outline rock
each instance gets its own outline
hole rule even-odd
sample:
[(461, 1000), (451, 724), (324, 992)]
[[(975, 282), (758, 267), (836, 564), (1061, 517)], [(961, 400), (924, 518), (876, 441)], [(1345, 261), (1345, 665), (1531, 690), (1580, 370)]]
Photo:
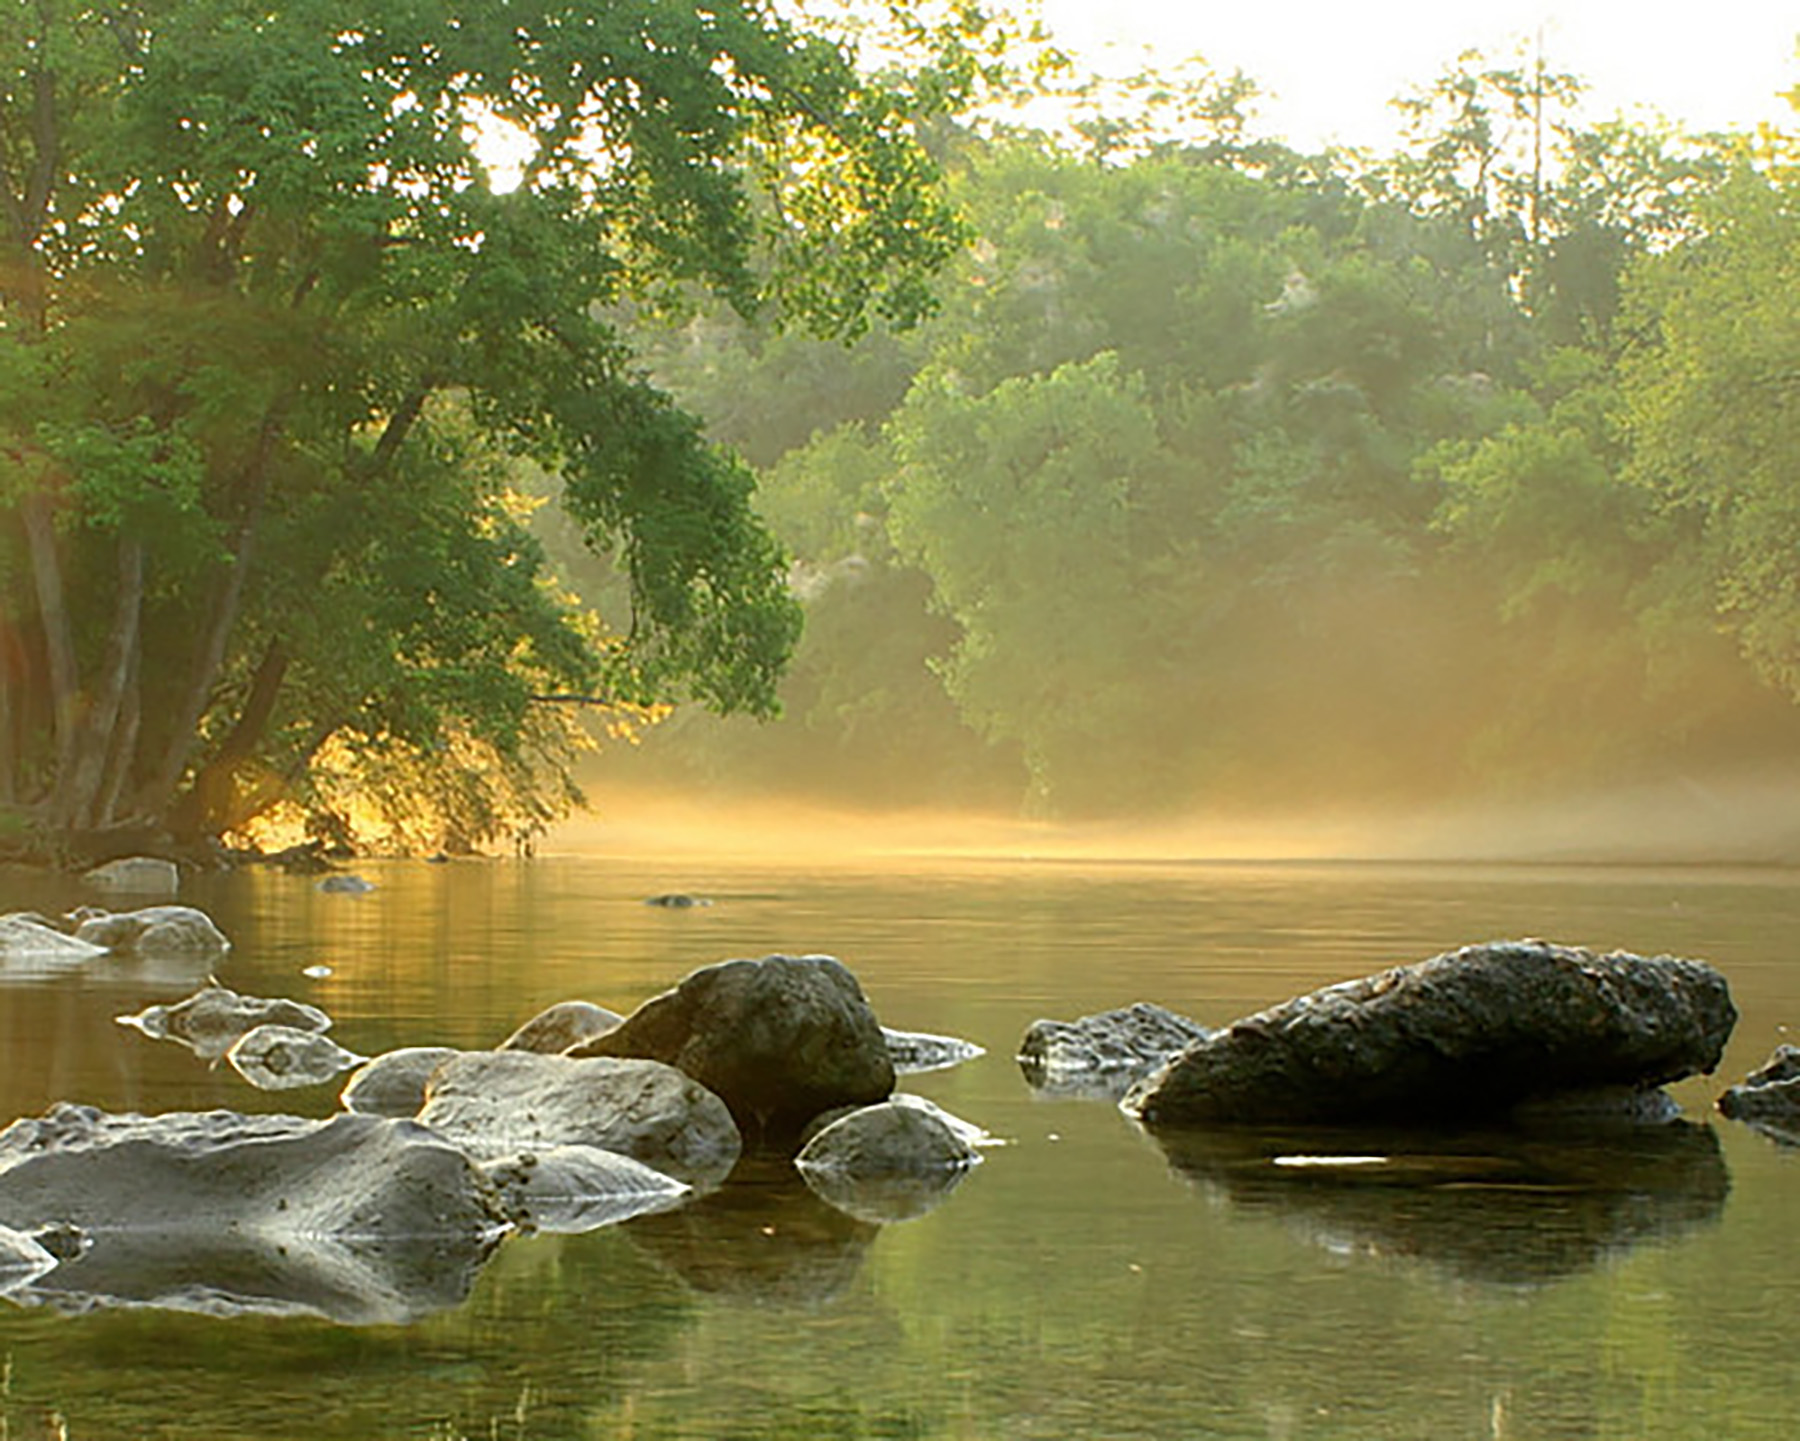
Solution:
[(583, 1059), (509, 1051), (461, 1053), (444, 1061), (432, 1075), (418, 1120), (477, 1157), (489, 1158), (568, 1145), (587, 1145), (625, 1155), (668, 1175), (701, 1186), (715, 1185), (729, 1174), (741, 1150), (741, 1137), (721, 1099), (681, 1072), (653, 1060)]
[(58, 1258), (36, 1237), (6, 1226), (0, 1226), (0, 1296), (28, 1283), (58, 1265)]
[(169, 860), (146, 856), (133, 856), (110, 861), (87, 871), (82, 878), (85, 883), (96, 888), (112, 891), (171, 896), (179, 890), (179, 868)]
[(1791, 1144), (1800, 1144), (1800, 1048), (1782, 1043), (1763, 1066), (1748, 1074), (1743, 1082), (1727, 1089), (1717, 1100), (1717, 1108), (1723, 1116), (1749, 1123), (1773, 1138)]
[(1554, 1092), (1604, 1086), (1648, 1088), (1716, 1067), (1736, 1019), (1725, 978), (1704, 962), (1621, 953), (1599, 954), (1534, 940), (1475, 946), (1312, 993), (1244, 1019), (1185, 1050), (1133, 1086), (1121, 1105), (1148, 1125), (1410, 1122), (1488, 1117)]
[(590, 1146), (576, 1145), (524, 1153), (481, 1163), (482, 1169), (497, 1186), (509, 1216), (522, 1228), (558, 1234), (580, 1234), (678, 1204), (693, 1193), (689, 1186), (624, 1155)]
[(225, 1059), (247, 1082), (263, 1090), (288, 1090), (319, 1084), (365, 1062), (367, 1058), (348, 1051), (319, 1032), (275, 1024), (262, 1024), (243, 1034), (226, 1050)]
[(649, 999), (611, 1033), (573, 1048), (570, 1055), (646, 1058), (671, 1064), (722, 1098), (745, 1133), (779, 1144), (793, 1137), (817, 1114), (837, 1106), (873, 1104), (893, 1090), (895, 1072), (880, 1025), (852, 973), (831, 956), (773, 957), (730, 960), (694, 971), (673, 990)]
[(623, 1019), (618, 1013), (585, 1001), (571, 1000), (552, 1005), (524, 1023), (497, 1048), (501, 1050), (521, 1050), (547, 1054), (557, 1054), (583, 1042), (608, 1033), (619, 1025)]
[(192, 907), (166, 905), (113, 914), (88, 912), (76, 928), (75, 936), (117, 953), (127, 953), (149, 959), (178, 960), (210, 964), (226, 953), (230, 943), (206, 914)]
[(466, 1053), (450, 1047), (408, 1047), (384, 1053), (366, 1062), (349, 1079), (340, 1095), (340, 1103), (346, 1110), (398, 1118), (414, 1118), (424, 1104), (428, 1081), (439, 1066), (449, 1059)]
[(810, 1188), (824, 1200), (856, 1218), (878, 1224), (918, 1217), (939, 1204), (961, 1181), (965, 1172), (982, 1159), (976, 1143), (982, 1131), (949, 1115), (922, 1098), (898, 1095), (885, 1102), (852, 1110), (815, 1132), (793, 1162)]
[(340, 873), (326, 876), (317, 883), (316, 889), (326, 894), (365, 894), (377, 888), (374, 883), (354, 874)]
[(683, 893), (668, 893), (645, 898), (644, 905), (668, 909), (690, 909), (710, 906), (713, 902), (705, 898)]
[(916, 1074), (949, 1068), (984, 1055), (984, 1048), (962, 1039), (925, 1033), (902, 1032), (883, 1027), (882, 1032), (896, 1074)]
[(276, 1025), (304, 1031), (322, 1032), (331, 1028), (331, 1017), (313, 1006), (290, 1000), (243, 996), (215, 983), (172, 1005), (152, 1005), (136, 1015), (115, 1017), (119, 1024), (132, 1026), (154, 1039), (171, 1039), (186, 1045), (203, 1059), (213, 1060), (223, 1056), (238, 1039), (260, 1025)]
[(1153, 1003), (1139, 1002), (1130, 1006), (1080, 1018), (1075, 1023), (1041, 1019), (1031, 1023), (1021, 1043), (1017, 1059), (1026, 1080), (1033, 1088), (1055, 1094), (1076, 1094), (1119, 1098), (1139, 1077), (1197, 1041), (1206, 1040), (1213, 1032), (1195, 1021)]
[(0, 917), (0, 964), (11, 966), (47, 967), (78, 966), (107, 954), (106, 948), (62, 931), (34, 914), (16, 913)]
[(65, 1104), (0, 1132), (0, 1224), (27, 1231), (43, 1226), (74, 1227), (93, 1244), (16, 1298), (85, 1310), (103, 1304), (155, 1305), (215, 1313), (318, 1314), (353, 1323), (398, 1322), (459, 1302), (507, 1221), (491, 1181), (460, 1151), (412, 1122), (343, 1114), (323, 1122), (284, 1116), (246, 1116), (228, 1112), (116, 1115)]

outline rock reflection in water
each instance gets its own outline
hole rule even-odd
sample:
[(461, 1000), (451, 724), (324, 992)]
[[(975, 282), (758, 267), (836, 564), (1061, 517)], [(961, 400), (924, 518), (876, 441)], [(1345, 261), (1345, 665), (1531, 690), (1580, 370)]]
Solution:
[(761, 1155), (744, 1158), (723, 1187), (677, 1210), (627, 1221), (622, 1228), (626, 1235), (697, 1291), (764, 1303), (810, 1307), (826, 1303), (846, 1290), (861, 1268), (867, 1250), (880, 1228), (836, 1209), (813, 1194), (786, 1158)]
[(84, 1249), (29, 1285), (6, 1293), (7, 1301), (73, 1313), (116, 1308), (160, 1309), (221, 1316), (314, 1316), (349, 1325), (405, 1324), (463, 1303), (489, 1254), (499, 1243), (497, 1236), (447, 1235), (370, 1239), (259, 1235), (253, 1231), (221, 1228), (208, 1232), (104, 1232), (93, 1235)]
[(1637, 1245), (1667, 1242), (1718, 1219), (1731, 1184), (1716, 1135), (1709, 1126), (1676, 1121), (1667, 1125), (1584, 1130), (1437, 1133), (1413, 1131), (1197, 1129), (1154, 1133), (1174, 1171), (1246, 1212), (1277, 1215), (1313, 1243), (1335, 1253), (1420, 1259), (1463, 1279), (1517, 1285), (1541, 1284), (1582, 1271)]

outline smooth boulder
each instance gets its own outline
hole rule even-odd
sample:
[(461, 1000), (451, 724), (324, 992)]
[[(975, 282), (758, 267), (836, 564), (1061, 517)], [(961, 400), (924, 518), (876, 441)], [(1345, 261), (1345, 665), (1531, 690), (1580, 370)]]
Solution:
[(424, 1104), (430, 1078), (445, 1061), (465, 1053), (455, 1048), (438, 1046), (420, 1046), (395, 1049), (368, 1060), (351, 1075), (340, 1094), (340, 1103), (345, 1109), (362, 1113), (401, 1118), (414, 1118)]
[(179, 870), (175, 863), (161, 858), (145, 856), (130, 856), (109, 861), (85, 872), (82, 878), (85, 883), (97, 889), (112, 891), (171, 896), (179, 890)]
[(810, 1189), (828, 1203), (861, 1220), (879, 1224), (915, 1218), (933, 1208), (961, 1183), (964, 1174), (982, 1159), (977, 1141), (985, 1138), (979, 1128), (950, 1115), (923, 1098), (897, 1095), (887, 1101), (849, 1111), (816, 1131), (793, 1161)]
[(481, 1163), (483, 1170), (498, 1188), (509, 1217), (522, 1229), (557, 1234), (580, 1234), (680, 1203), (693, 1192), (690, 1186), (623, 1155), (585, 1144), (529, 1151)]
[(113, 952), (150, 959), (210, 963), (229, 951), (229, 941), (205, 913), (193, 907), (164, 904), (121, 913), (91, 912), (76, 927), (75, 936)]
[(815, 1115), (838, 1106), (874, 1104), (892, 1093), (896, 1073), (885, 1036), (852, 972), (831, 956), (774, 956), (729, 960), (692, 972), (676, 988), (648, 1000), (611, 1033), (573, 1048), (569, 1055), (644, 1058), (672, 1065), (722, 1098), (747, 1136), (778, 1143), (796, 1135)]
[(0, 963), (18, 967), (40, 968), (82, 965), (108, 953), (106, 948), (58, 929), (39, 916), (28, 913), (14, 913), (0, 917)]
[(1716, 1068), (1737, 1016), (1720, 972), (1700, 961), (1590, 951), (1533, 940), (1477, 945), (1318, 991), (1244, 1019), (1191, 1046), (1135, 1085), (1120, 1104), (1148, 1126), (1470, 1120), (1504, 1114), (1523, 1102), (1558, 1093), (1610, 1085), (1645, 1089)]
[(296, 1089), (323, 1083), (369, 1059), (348, 1051), (320, 1032), (264, 1023), (241, 1035), (225, 1053), (225, 1061), (250, 1084), (267, 1091)]
[(723, 1101), (693, 1079), (659, 1062), (610, 1058), (577, 1059), (514, 1051), (462, 1053), (443, 1062), (433, 1073), (417, 1120), (482, 1159), (567, 1145), (586, 1145), (628, 1156), (667, 1175), (698, 1185), (713, 1185), (729, 1174), (741, 1150), (741, 1137)]
[(557, 1054), (616, 1029), (623, 1019), (618, 1013), (584, 1000), (569, 1000), (552, 1005), (523, 1023), (496, 1048), (502, 1050), (523, 1050), (546, 1054)]

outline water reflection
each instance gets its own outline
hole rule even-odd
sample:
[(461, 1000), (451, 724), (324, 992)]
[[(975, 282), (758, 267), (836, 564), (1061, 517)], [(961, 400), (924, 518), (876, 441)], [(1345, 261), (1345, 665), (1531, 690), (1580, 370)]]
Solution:
[(784, 1157), (746, 1156), (724, 1186), (680, 1209), (626, 1222), (623, 1231), (696, 1291), (762, 1303), (808, 1307), (822, 1305), (845, 1291), (857, 1274), (880, 1227), (847, 1214), (816, 1196)]
[(1580, 1272), (1639, 1245), (1666, 1243), (1719, 1219), (1731, 1182), (1712, 1127), (1675, 1121), (1666, 1125), (1589, 1131), (1497, 1131), (1446, 1133), (1349, 1130), (1182, 1130), (1154, 1134), (1175, 1172), (1241, 1211), (1278, 1217), (1310, 1243), (1336, 1255), (1421, 1260), (1464, 1280), (1534, 1286)]

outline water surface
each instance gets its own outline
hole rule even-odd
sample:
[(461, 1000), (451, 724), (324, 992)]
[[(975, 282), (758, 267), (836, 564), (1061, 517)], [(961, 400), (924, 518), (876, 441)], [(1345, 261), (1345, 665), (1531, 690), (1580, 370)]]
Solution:
[[(1800, 1155), (1709, 1113), (1721, 1085), (1761, 1062), (1800, 1013), (1800, 874), (1778, 870), (980, 862), (847, 863), (830, 867), (552, 857), (548, 860), (365, 866), (380, 888), (365, 896), (320, 895), (306, 879), (252, 872), (199, 881), (182, 898), (209, 911), (235, 943), (218, 976), (237, 990), (305, 999), (332, 1013), (339, 1042), (363, 1054), (412, 1044), (491, 1045), (547, 1003), (580, 996), (625, 1011), (701, 963), (778, 951), (832, 953), (853, 967), (886, 1025), (962, 1035), (988, 1048), (984, 1059), (906, 1084), (1007, 1140), (943, 1204), (916, 1220), (878, 1227), (834, 1211), (784, 1176), (764, 1172), (688, 1208), (582, 1236), (509, 1239), (478, 1273), (465, 1299), (403, 1325), (0, 1306), (0, 1434), (5, 1437), (684, 1438), (1749, 1438), (1790, 1436), (1800, 1404), (1791, 1232), (1800, 1215)], [(1743, 1016), (1720, 1076), (1675, 1088), (1694, 1123), (1658, 1137), (1541, 1148), (1470, 1184), (1429, 1172), (1352, 1185), (1340, 1170), (1268, 1163), (1319, 1149), (1308, 1136), (1195, 1137), (1160, 1146), (1104, 1102), (1041, 1098), (1011, 1060), (1026, 1026), (1150, 998), (1214, 1024), (1316, 986), (1477, 940), (1516, 936), (1705, 957), (1726, 971)], [(0, 1118), (34, 1114), (60, 1098), (142, 1113), (216, 1107), (329, 1114), (335, 1087), (268, 1095), (111, 1019), (187, 993), (204, 977), (107, 962), (78, 974), (6, 976), (0, 992)], [(84, 898), (69, 884), (9, 873), (0, 908), (66, 906)], [(665, 911), (642, 898), (675, 889), (710, 897), (708, 907)], [(1495, 1153), (1493, 1138), (1440, 1137), (1426, 1151)]]

